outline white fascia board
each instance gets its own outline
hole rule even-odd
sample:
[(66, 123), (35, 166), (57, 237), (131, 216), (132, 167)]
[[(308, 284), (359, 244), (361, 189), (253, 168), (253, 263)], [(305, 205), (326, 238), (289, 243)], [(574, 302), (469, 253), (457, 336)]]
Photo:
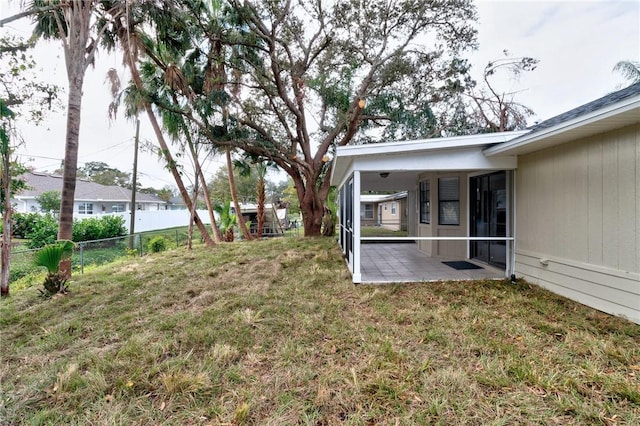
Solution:
[[(354, 170), (451, 170), (500, 169), (496, 164), (505, 164), (504, 169), (514, 169), (517, 161), (513, 159), (488, 160), (481, 152), (488, 145), (504, 143), (527, 133), (527, 131), (506, 132), (444, 138), (427, 139), (412, 141), (391, 142), (362, 145), (337, 147), (334, 165), (331, 175), (331, 185), (343, 186)], [(455, 163), (461, 158), (468, 157), (470, 148), (475, 154), (476, 161), (466, 161), (460, 164)], [(451, 156), (460, 157), (453, 161)], [(374, 166), (364, 166), (369, 163)]]
[(491, 144), (503, 143), (527, 133), (527, 131), (514, 131), (512, 132), (505, 132), (463, 136), (426, 139), (410, 141), (388, 142), (350, 146), (344, 146), (338, 147), (336, 152), (338, 157), (377, 155), (391, 155), (397, 153), (405, 153), (457, 148), (475, 146), (479, 145), (483, 146)]
[(489, 156), (504, 154), (508, 155), (521, 147), (532, 144), (541, 140), (556, 136), (606, 119), (638, 109), (640, 110), (640, 94), (604, 108), (579, 116), (551, 127), (540, 130), (532, 133), (530, 132), (512, 140), (485, 149), (485, 154)]
[(334, 161), (334, 166), (331, 174), (330, 181), (331, 185), (335, 186), (339, 188), (345, 185), (348, 180), (352, 174), (354, 169), (353, 159), (349, 158), (342, 158), (340, 159), (336, 156), (333, 161)]
[(353, 169), (363, 171), (446, 171), (473, 170), (509, 170), (517, 168), (517, 158), (513, 156), (503, 156), (485, 157), (481, 147), (473, 148), (440, 150), (418, 155), (412, 153), (371, 157), (360, 157), (353, 160)]

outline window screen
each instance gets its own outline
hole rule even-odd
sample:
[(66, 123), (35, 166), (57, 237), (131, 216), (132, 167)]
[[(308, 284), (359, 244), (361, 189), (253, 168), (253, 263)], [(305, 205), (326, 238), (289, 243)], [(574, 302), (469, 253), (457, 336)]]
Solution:
[(460, 225), (460, 219), (459, 177), (450, 177), (448, 178), (440, 178), (438, 182), (439, 217), (439, 224), (444, 225)]
[(430, 184), (428, 180), (426, 181), (420, 181), (420, 223), (429, 224), (430, 222)]

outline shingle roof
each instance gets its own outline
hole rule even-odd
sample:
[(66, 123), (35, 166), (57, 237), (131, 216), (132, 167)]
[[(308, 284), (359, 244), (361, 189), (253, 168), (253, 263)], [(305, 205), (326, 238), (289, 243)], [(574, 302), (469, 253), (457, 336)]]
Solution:
[[(82, 201), (111, 201), (126, 202), (131, 200), (131, 190), (116, 186), (108, 186), (84, 180), (78, 179), (76, 183), (75, 196), (75, 200)], [(21, 197), (36, 197), (45, 192), (52, 191), (61, 191), (63, 180), (61, 176), (40, 173), (28, 172), (22, 176), (27, 183), (28, 188), (16, 196)], [(154, 202), (164, 203), (161, 199), (151, 194), (136, 193), (136, 202)]]
[(551, 127), (600, 109), (606, 106), (636, 95), (640, 94), (640, 83), (636, 83), (624, 89), (614, 92), (595, 100), (558, 115), (528, 128), (531, 132), (529, 134)]

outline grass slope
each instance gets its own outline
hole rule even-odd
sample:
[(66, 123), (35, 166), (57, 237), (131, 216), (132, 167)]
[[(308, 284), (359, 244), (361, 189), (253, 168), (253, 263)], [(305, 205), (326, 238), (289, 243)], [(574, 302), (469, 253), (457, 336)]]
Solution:
[(285, 424), (333, 425), (414, 424), (637, 424), (640, 414), (640, 326), (595, 311), (521, 282), (456, 282), (387, 286), (353, 286), (337, 246), (330, 239), (276, 239), (221, 245), (213, 249), (177, 250), (108, 265), (74, 278), (70, 294), (45, 300), (32, 288), (17, 292), (1, 303), (0, 420), (2, 424), (128, 425)]

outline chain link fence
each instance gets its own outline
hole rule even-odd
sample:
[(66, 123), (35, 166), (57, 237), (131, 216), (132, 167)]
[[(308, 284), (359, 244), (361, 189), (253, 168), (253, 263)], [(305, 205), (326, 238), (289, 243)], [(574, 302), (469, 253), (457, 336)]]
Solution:
[[(86, 266), (97, 266), (110, 263), (120, 258), (127, 257), (142, 256), (151, 252), (150, 243), (154, 238), (163, 237), (165, 241), (165, 248), (169, 249), (188, 246), (188, 233), (186, 227), (166, 230), (152, 231), (131, 235), (98, 240), (77, 242), (72, 259), (72, 266), (74, 271), (83, 273)], [(33, 261), (34, 254), (40, 249), (25, 249), (18, 246), (11, 250), (10, 267), (10, 281), (11, 283), (40, 269), (34, 266)], [(291, 228), (278, 236), (293, 237), (299, 236), (300, 232), (299, 228)], [(196, 245), (204, 243), (197, 229), (193, 234), (192, 244)]]
[[(97, 266), (109, 263), (124, 257), (140, 256), (149, 253), (149, 242), (155, 237), (164, 237), (167, 249), (186, 246), (188, 237), (186, 229), (172, 229), (174, 230), (154, 231), (137, 234), (98, 240), (77, 242), (72, 258), (72, 266), (74, 271), (83, 273), (86, 266)], [(11, 283), (40, 269), (34, 266), (33, 262), (34, 254), (40, 249), (24, 249), (19, 246), (11, 250), (10, 267), (10, 281)], [(201, 240), (200, 234), (194, 231), (193, 243), (198, 244)]]

